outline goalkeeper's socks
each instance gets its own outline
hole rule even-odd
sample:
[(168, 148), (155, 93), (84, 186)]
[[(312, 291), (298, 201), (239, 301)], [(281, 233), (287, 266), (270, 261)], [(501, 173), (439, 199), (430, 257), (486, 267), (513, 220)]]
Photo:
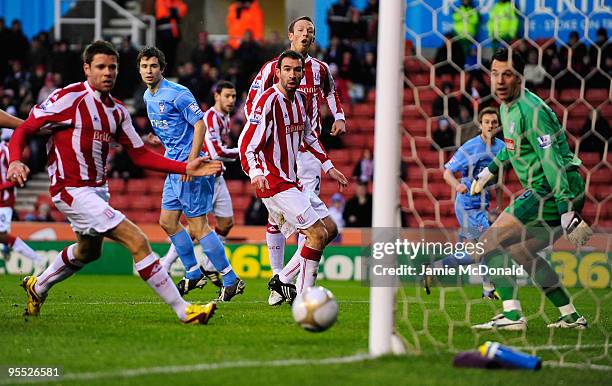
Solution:
[[(518, 321), (522, 316), (522, 309), (519, 300), (512, 299), (510, 300), (502, 300), (503, 311), (503, 315), (507, 318), (514, 321)], [(501, 292), (500, 295), (501, 297)]]
[(573, 304), (571, 303), (567, 303), (569, 304), (563, 305), (558, 307), (560, 313), (563, 319), (567, 321), (575, 322), (577, 319), (581, 317), (581, 316), (576, 310)]
[(216, 270), (222, 274), (223, 281), (223, 285), (227, 287), (233, 285), (237, 278), (227, 258), (223, 244), (215, 232), (211, 231), (199, 240), (204, 252), (213, 264)]
[(433, 263), (433, 267), (436, 268), (447, 267), (451, 267), (455, 268), (459, 265), (468, 265), (473, 264), (474, 260), (469, 254), (462, 252), (456, 252), (455, 254), (447, 256), (440, 260), (438, 260)]
[(179, 257), (186, 271), (186, 278), (192, 280), (200, 278), (202, 274), (198, 271), (192, 269), (198, 265), (195, 254), (192, 240), (187, 231), (183, 228), (182, 230), (170, 237), (172, 243), (175, 247)]

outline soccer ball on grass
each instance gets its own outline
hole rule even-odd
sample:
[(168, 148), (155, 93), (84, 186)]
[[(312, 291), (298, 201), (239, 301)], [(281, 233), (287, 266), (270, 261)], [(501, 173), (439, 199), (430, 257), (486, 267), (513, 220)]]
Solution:
[(337, 319), (338, 313), (338, 305), (333, 294), (328, 290), (322, 287), (318, 286), (308, 288), (298, 295), (294, 301), (292, 307), (292, 312), (294, 320), (305, 329), (312, 332), (321, 332), (326, 330), (334, 324)]

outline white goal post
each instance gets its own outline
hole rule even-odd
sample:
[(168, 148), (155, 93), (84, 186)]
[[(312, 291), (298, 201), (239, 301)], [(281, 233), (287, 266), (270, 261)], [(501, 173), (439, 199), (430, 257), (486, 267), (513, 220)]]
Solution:
[[(404, 21), (406, 1), (402, 0), (381, 0), (379, 9), (375, 120), (373, 206), (373, 228), (396, 228), (400, 226), (399, 186), (401, 145), (401, 116), (404, 76), (403, 71), (405, 26)], [(370, 274), (369, 352), (373, 357), (398, 352), (398, 341), (394, 341), (394, 312), (396, 288), (376, 282), (376, 277)]]

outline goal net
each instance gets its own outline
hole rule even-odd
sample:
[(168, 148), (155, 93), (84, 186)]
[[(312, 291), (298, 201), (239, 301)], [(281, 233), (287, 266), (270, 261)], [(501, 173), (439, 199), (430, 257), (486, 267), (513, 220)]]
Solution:
[[(476, 330), (471, 326), (486, 322), (502, 311), (502, 301), (482, 298), (482, 276), (467, 273), (451, 277), (438, 277), (429, 295), (424, 291), (418, 274), (396, 273), (399, 283), (373, 281), (371, 324), (384, 331), (370, 339), (371, 354), (391, 352), (392, 348), (372, 350), (373, 341), (394, 332), (401, 336), (408, 351), (415, 354), (452, 353), (474, 349), (486, 341), (496, 341), (541, 357), (546, 365), (612, 370), (611, 340), (612, 328), (611, 254), (612, 242), (612, 153), (610, 148), (611, 90), (611, 48), (602, 42), (602, 32), (609, 33), (612, 27), (611, 9), (598, 1), (511, 1), (518, 25), (515, 38), (497, 39), (490, 38), (490, 29), (500, 34), (513, 27), (506, 19), (488, 24), (497, 1), (473, 1), (478, 19), (475, 37), (455, 34), (457, 20), (452, 17), (460, 12), (461, 1), (409, 0), (406, 4), (404, 26), (403, 89), (377, 87), (376, 142), (382, 139), (380, 92), (399, 96), (401, 101), (401, 169), (376, 165), (389, 155), (376, 143), (375, 158), (376, 173), (400, 180), (399, 203), (402, 229), (393, 232), (400, 240), (448, 243), (460, 242), (456, 205), (456, 193), (444, 180), (445, 165), (460, 146), (480, 133), (478, 115), (486, 107), (498, 108), (500, 104), (490, 87), (490, 62), (494, 48), (503, 47), (519, 52), (526, 62), (524, 85), (547, 103), (563, 128), (570, 148), (582, 161), (579, 171), (585, 183), (585, 196), (582, 214), (595, 233), (586, 246), (575, 248), (563, 237), (539, 253), (558, 274), (578, 311), (588, 320), (589, 328), (582, 330), (552, 329), (546, 326), (559, 318), (559, 311), (525, 273), (516, 270), (509, 276), (516, 287), (528, 328), (524, 331)], [(520, 198), (526, 191), (508, 165), (499, 175), (496, 188), (490, 189), (489, 222), (493, 222), (502, 210)], [(420, 252), (414, 261), (399, 250), (390, 266), (411, 265), (418, 272), (424, 263), (445, 256), (445, 250)], [(388, 331), (373, 321), (380, 309), (379, 295), (393, 296), (393, 326)], [(393, 227), (393, 221), (376, 222), (377, 200), (388, 198), (389, 192), (377, 191), (376, 184), (386, 180), (375, 174), (374, 189), (374, 235), (380, 226)], [(379, 58), (378, 72), (395, 72), (393, 59), (386, 63)], [(380, 25), (388, 22), (381, 4)], [(379, 28), (379, 56), (384, 46)], [(507, 249), (505, 267), (512, 267)], [(545, 226), (542, 231), (553, 232)]]

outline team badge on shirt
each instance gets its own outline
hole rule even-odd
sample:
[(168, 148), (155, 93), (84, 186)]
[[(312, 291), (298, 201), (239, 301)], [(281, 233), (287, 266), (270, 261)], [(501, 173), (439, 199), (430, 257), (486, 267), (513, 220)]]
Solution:
[(165, 104), (162, 102), (160, 102), (159, 105), (159, 109), (160, 113), (164, 113), (165, 109)]
[(540, 136), (536, 139), (538, 139), (539, 147), (543, 149), (546, 149), (552, 146), (552, 140), (550, 135), (542, 135), (544, 136)]

